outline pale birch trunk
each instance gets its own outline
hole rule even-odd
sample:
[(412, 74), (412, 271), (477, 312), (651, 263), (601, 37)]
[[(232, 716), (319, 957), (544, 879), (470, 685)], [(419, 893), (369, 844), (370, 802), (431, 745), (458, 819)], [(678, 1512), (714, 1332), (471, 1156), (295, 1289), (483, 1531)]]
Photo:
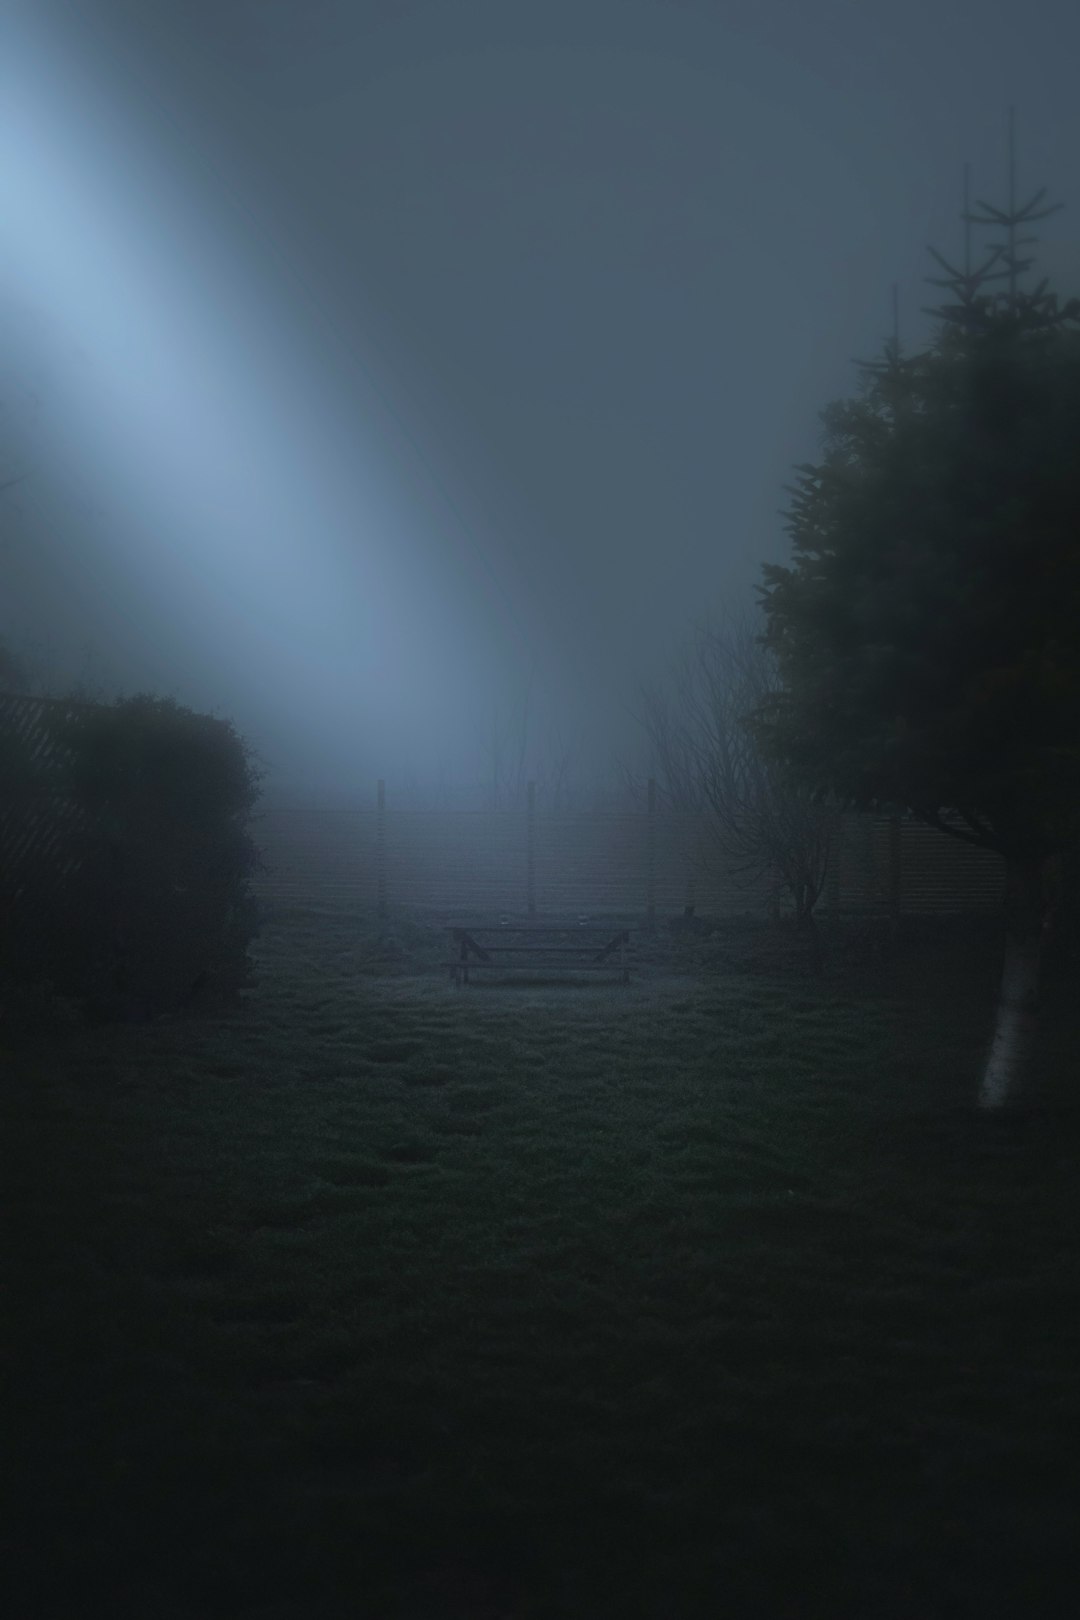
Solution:
[(1051, 922), (1041, 863), (1011, 862), (1007, 872), (1006, 935), (1002, 976), (992, 1038), (980, 1086), (979, 1107), (985, 1110), (1000, 1109), (1022, 1092), (1029, 1082), (1038, 1023), (1039, 990), (1043, 943)]

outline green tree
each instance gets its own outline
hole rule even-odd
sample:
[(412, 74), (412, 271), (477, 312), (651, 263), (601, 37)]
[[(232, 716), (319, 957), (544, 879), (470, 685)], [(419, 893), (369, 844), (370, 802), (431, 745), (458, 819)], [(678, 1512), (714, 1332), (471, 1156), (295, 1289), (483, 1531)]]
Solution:
[[(1006, 944), (999, 1009), (980, 1096), (985, 1106), (1003, 1103), (1029, 1068), (1043, 946), (1056, 919), (1061, 859), (1080, 839), (1080, 410), (1080, 301), (1061, 308), (1043, 281), (1031, 294), (1019, 290), (1021, 226), (1048, 213), (1040, 191), (1023, 209), (1013, 206), (1011, 137), (1009, 208), (964, 209), (965, 226), (995, 224), (1007, 237), (973, 273), (967, 234), (964, 270), (954, 270), (936, 253), (957, 302), (929, 312), (939, 321), (927, 352), (902, 360), (895, 336), (883, 363), (862, 366), (860, 398), (826, 407), (823, 460), (799, 466), (788, 515), (794, 565), (764, 567), (765, 643), (776, 655), (783, 685), (756, 714), (761, 742), (815, 790), (860, 808), (902, 806), (945, 833), (1001, 854), (1007, 873)], [(1008, 281), (1007, 292), (986, 292), (993, 280)]]

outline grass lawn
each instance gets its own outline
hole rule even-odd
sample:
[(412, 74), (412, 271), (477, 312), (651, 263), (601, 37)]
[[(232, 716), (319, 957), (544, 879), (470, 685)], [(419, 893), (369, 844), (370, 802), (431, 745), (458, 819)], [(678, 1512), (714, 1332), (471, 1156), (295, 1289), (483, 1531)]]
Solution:
[(1076, 1613), (1080, 1340), (1075, 1026), (1062, 985), (1048, 1023), (1039, 1096), (1004, 1119), (973, 1108), (994, 985), (993, 951), (957, 939), (875, 963), (868, 938), (809, 975), (768, 929), (731, 923), (708, 939), (659, 938), (633, 983), (452, 987), (435, 965), (448, 954), (432, 930), (404, 924), (386, 941), (364, 917), (296, 912), (276, 916), (257, 943), (259, 986), (240, 1009), (141, 1025), (39, 1028), (0, 1049), (5, 1244), (2, 1607), (15, 1620), (217, 1620), (687, 1620), (691, 1617), (1062, 1617)]

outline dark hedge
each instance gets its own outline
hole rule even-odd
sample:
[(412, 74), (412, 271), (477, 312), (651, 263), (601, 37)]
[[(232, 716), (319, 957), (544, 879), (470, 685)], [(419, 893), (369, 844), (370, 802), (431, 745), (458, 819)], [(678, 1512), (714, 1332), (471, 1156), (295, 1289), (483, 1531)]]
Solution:
[(0, 961), (10, 981), (49, 981), (56, 993), (81, 1000), (91, 1018), (144, 1017), (235, 994), (250, 978), (249, 944), (258, 930), (259, 910), (250, 885), (259, 859), (248, 829), (261, 781), (250, 751), (230, 722), (185, 708), (171, 700), (142, 695), (106, 706), (42, 704), (35, 751), (23, 740), (0, 754), (6, 765), (5, 915), (0, 925)]

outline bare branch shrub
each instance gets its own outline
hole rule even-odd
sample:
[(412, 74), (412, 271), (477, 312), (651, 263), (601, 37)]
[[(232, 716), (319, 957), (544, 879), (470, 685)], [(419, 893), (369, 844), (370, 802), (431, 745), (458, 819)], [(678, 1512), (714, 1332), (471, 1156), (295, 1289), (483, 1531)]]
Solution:
[[(749, 616), (728, 614), (696, 625), (689, 645), (672, 667), (669, 687), (642, 689), (634, 712), (649, 742), (652, 774), (670, 807), (708, 816), (717, 852), (733, 876), (753, 885), (764, 879), (772, 887), (775, 913), (784, 890), (790, 895), (798, 924), (809, 923), (826, 878), (835, 832), (835, 807), (816, 801), (776, 763), (765, 758), (756, 743), (748, 720), (780, 682), (773, 655), (764, 647)], [(629, 786), (640, 789), (631, 772), (625, 772)]]

